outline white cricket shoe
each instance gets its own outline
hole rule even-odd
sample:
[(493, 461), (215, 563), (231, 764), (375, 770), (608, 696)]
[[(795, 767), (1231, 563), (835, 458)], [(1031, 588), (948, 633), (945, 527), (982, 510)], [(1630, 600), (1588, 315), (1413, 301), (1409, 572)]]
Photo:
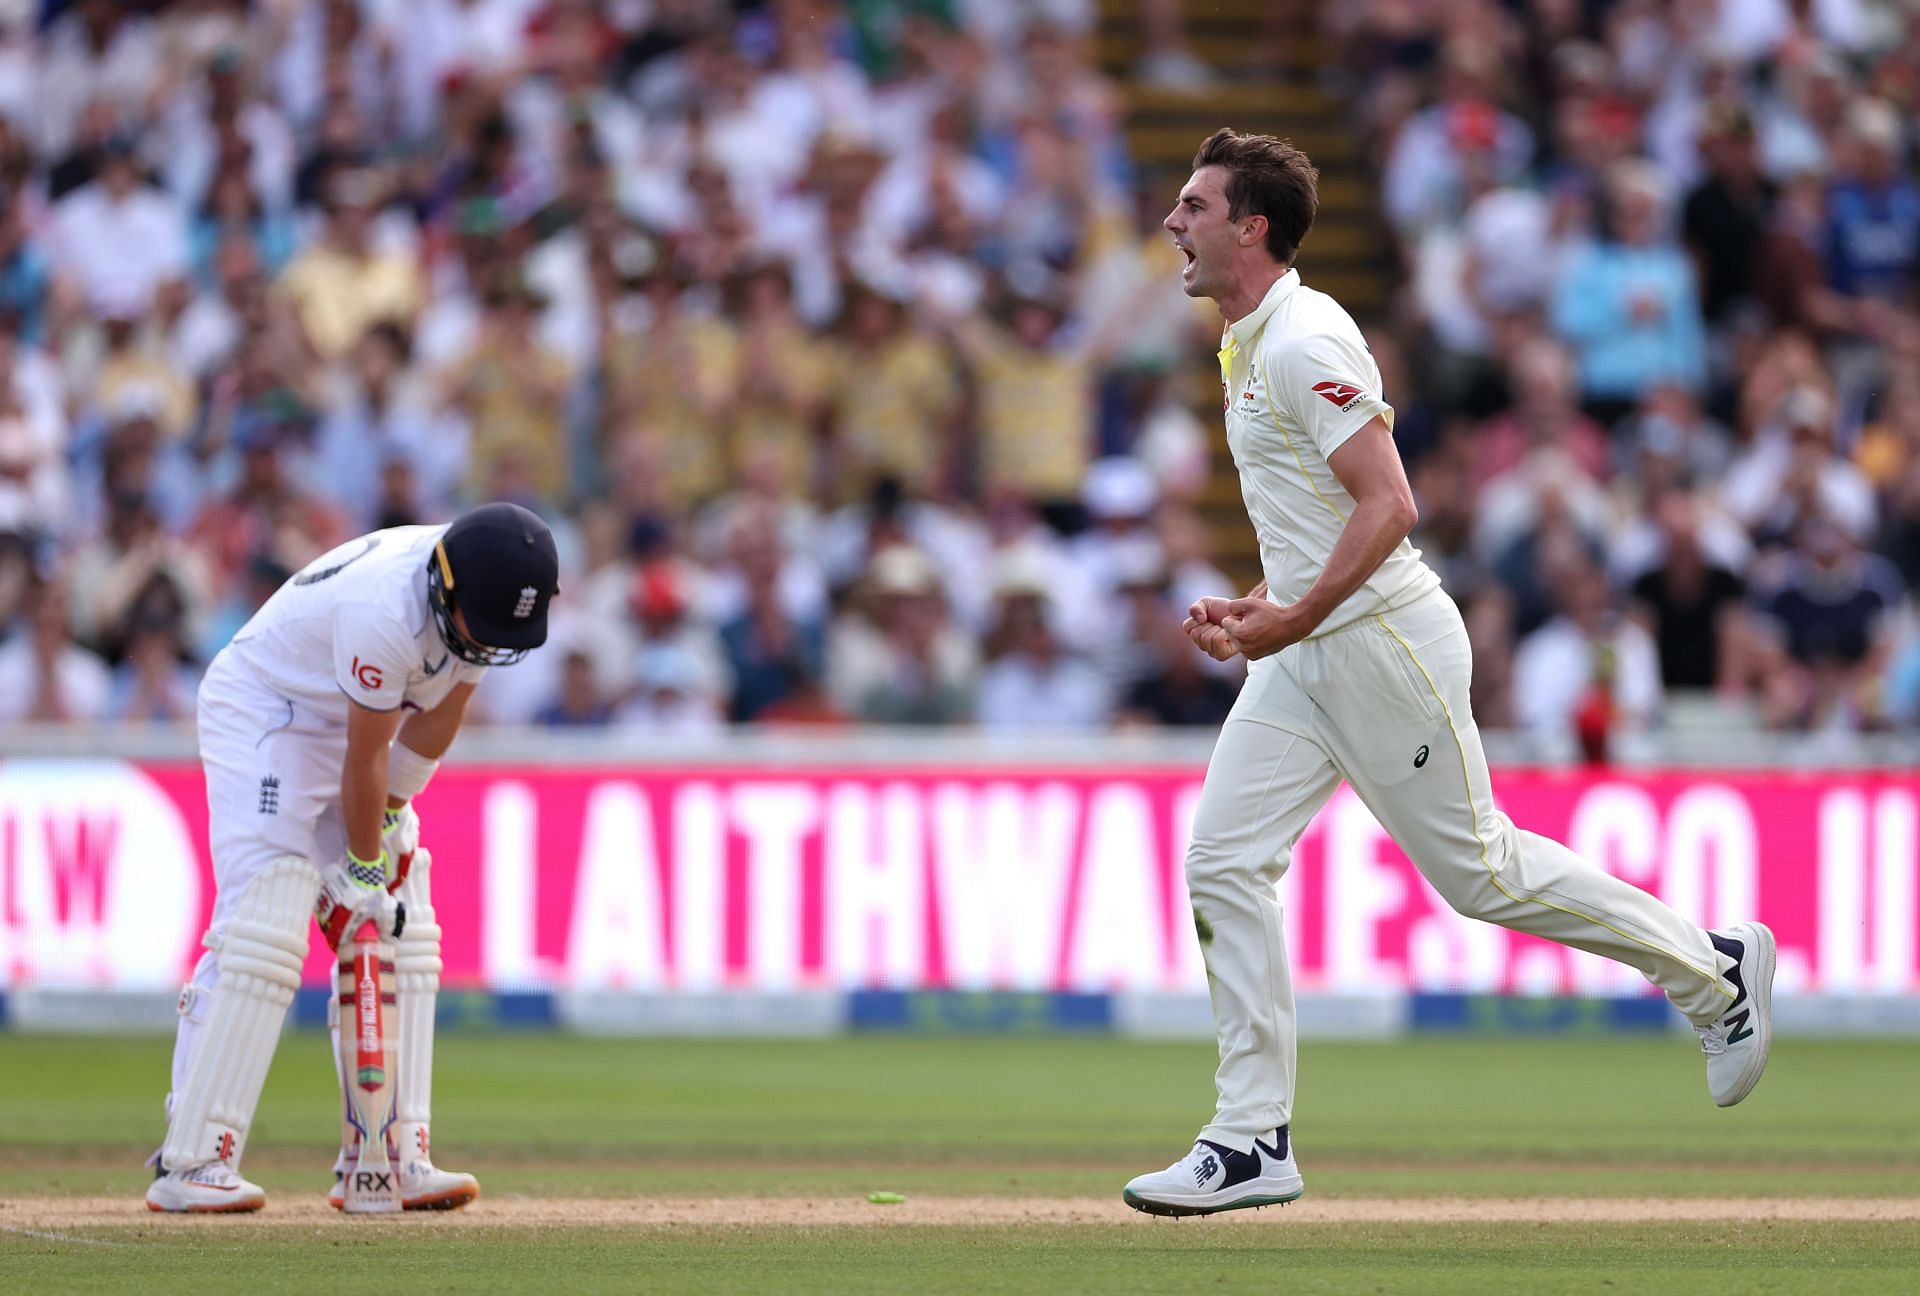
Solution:
[(1137, 1177), (1125, 1186), (1123, 1200), (1138, 1211), (1165, 1216), (1203, 1215), (1230, 1210), (1285, 1204), (1301, 1196), (1305, 1186), (1291, 1152), (1288, 1127), (1280, 1126), (1266, 1143), (1256, 1138), (1253, 1151), (1239, 1152), (1210, 1141), (1200, 1139), (1186, 1156), (1165, 1170)]
[(263, 1188), (241, 1178), (226, 1161), (215, 1159), (185, 1170), (157, 1172), (146, 1193), (146, 1204), (151, 1211), (189, 1213), (232, 1213), (258, 1211), (266, 1204)]
[(1733, 925), (1722, 932), (1708, 932), (1716, 949), (1736, 960), (1724, 975), (1738, 993), (1732, 1003), (1712, 1024), (1695, 1027), (1706, 1058), (1708, 1085), (1715, 1103), (1724, 1108), (1739, 1103), (1755, 1088), (1768, 1062), (1771, 1040), (1771, 990), (1776, 968), (1776, 941), (1769, 928), (1757, 922)]
[(327, 1199), (330, 1206), (337, 1210), (344, 1210), (344, 1178), (349, 1165), (349, 1152), (343, 1147), (337, 1154), (333, 1170), (333, 1182), (327, 1194)]
[[(409, 1211), (458, 1209), (479, 1197), (478, 1181), (470, 1174), (440, 1170), (426, 1157), (408, 1161), (402, 1168), (400, 1180), (402, 1208)], [(336, 1159), (333, 1184), (328, 1194), (328, 1202), (336, 1209), (344, 1209), (344, 1178), (348, 1164), (347, 1153), (343, 1150)]]
[(455, 1210), (475, 1200), (480, 1192), (476, 1178), (471, 1174), (440, 1170), (428, 1159), (423, 1157), (409, 1161), (403, 1166), (400, 1180), (403, 1210)]

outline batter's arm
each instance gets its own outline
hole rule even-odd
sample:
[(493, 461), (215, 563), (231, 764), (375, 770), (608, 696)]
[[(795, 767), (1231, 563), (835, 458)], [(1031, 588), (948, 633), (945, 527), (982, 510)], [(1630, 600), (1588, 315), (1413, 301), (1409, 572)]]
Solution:
[(1375, 416), (1342, 443), (1326, 461), (1356, 504), (1321, 573), (1301, 599), (1283, 608), (1259, 597), (1234, 601), (1221, 624), (1248, 659), (1264, 657), (1308, 636), (1373, 574), (1411, 530), (1418, 517), (1412, 492), (1386, 420)]
[(401, 726), (398, 733), (399, 741), (416, 753), (430, 760), (439, 760), (450, 747), (462, 724), (476, 685), (473, 681), (455, 685), (444, 699), (431, 710), (413, 713)]
[(380, 858), (383, 820), (387, 802), (389, 747), (400, 727), (403, 713), (400, 708), (386, 711), (372, 709), (350, 701), (347, 728), (347, 748), (341, 775), (342, 816), (348, 850), (355, 858), (372, 861)]
[[(441, 702), (430, 711), (417, 712), (409, 716), (400, 728), (397, 741), (417, 757), (429, 762), (437, 762), (450, 747), (462, 723), (476, 684), (472, 682), (464, 682), (455, 685)], [(390, 792), (385, 803), (389, 811), (398, 810), (407, 804), (407, 798)]]

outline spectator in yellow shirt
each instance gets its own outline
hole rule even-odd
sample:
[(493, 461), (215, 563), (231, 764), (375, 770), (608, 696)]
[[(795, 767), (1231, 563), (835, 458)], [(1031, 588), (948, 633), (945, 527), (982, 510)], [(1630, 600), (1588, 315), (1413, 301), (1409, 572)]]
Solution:
[(483, 296), (483, 310), (478, 337), (452, 377), (452, 399), (465, 411), (471, 426), (469, 487), (480, 496), (497, 489), (502, 466), (525, 472), (538, 498), (549, 503), (565, 501), (570, 483), (571, 454), (565, 416), (570, 374), (566, 362), (535, 340), (533, 328), (539, 300), (518, 276), (508, 272), (487, 283)]
[(729, 311), (740, 321), (733, 379), (735, 398), (731, 431), (732, 459), (737, 473), (750, 463), (767, 466), (787, 493), (811, 495), (820, 475), (820, 431), (831, 374), (830, 355), (794, 314), (790, 275), (784, 263), (769, 262), (750, 268), (734, 278), (728, 287)]
[(1920, 460), (1920, 366), (1906, 364), (1893, 368), (1880, 405), (1880, 415), (1863, 428), (1854, 448), (1853, 460), (1879, 493), (1885, 494), (1894, 490), (1910, 465)]
[(967, 320), (955, 332), (971, 367), (976, 393), (979, 485), (988, 496), (1012, 493), (1035, 502), (1048, 512), (1073, 507), (1092, 456), (1094, 437), (1094, 357), (1062, 336), (1067, 311), (1059, 298), (1049, 293), (1029, 292), (1010, 297), (1005, 328)]
[(607, 404), (604, 425), (611, 432), (641, 437), (660, 474), (663, 496), (689, 508), (719, 494), (731, 483), (723, 428), (734, 396), (735, 332), (724, 320), (688, 308), (684, 281), (672, 267), (659, 263), (637, 279), (646, 310), (646, 323), (630, 331), (617, 331), (610, 315), (603, 324), (602, 351)]
[(384, 318), (410, 324), (422, 303), (422, 280), (412, 255), (372, 246), (372, 221), (380, 206), (381, 180), (371, 171), (351, 170), (338, 173), (328, 182), (325, 224), (319, 238), (285, 268), (275, 286), (294, 306), (315, 351), (327, 362), (343, 358), (372, 324)]
[(174, 442), (184, 436), (198, 414), (198, 395), (193, 385), (151, 335), (142, 331), (138, 307), (120, 302), (108, 307), (101, 321), (105, 353), (89, 387), (92, 405), (102, 411), (142, 402), (151, 410), (164, 439)]
[(901, 300), (857, 279), (847, 287), (828, 402), (835, 496), (841, 500), (865, 499), (878, 479), (892, 477), (917, 496), (940, 494), (950, 475), (953, 438), (961, 394), (956, 366), (946, 346), (912, 322)]

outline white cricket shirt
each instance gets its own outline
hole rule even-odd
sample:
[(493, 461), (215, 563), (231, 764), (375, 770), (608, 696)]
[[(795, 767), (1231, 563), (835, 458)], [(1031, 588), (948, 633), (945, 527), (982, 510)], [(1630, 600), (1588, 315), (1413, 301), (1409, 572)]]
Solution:
[[(1392, 428), (1394, 412), (1382, 397), (1380, 374), (1352, 317), (1328, 295), (1305, 286), (1291, 268), (1273, 285), (1255, 311), (1225, 328), (1220, 355), (1228, 443), (1239, 474), (1244, 502), (1259, 541), (1263, 572), (1273, 601), (1285, 606), (1303, 596), (1323, 570), (1355, 504), (1329, 466), (1327, 458), (1376, 415)], [(1438, 577), (1404, 538), (1369, 578), (1321, 624), (1315, 635), (1332, 632), (1359, 618), (1402, 605), (1441, 586)]]
[(480, 680), (487, 670), (454, 656), (444, 643), (428, 603), (427, 562), (446, 526), (412, 526), (382, 530), (351, 540), (316, 559), (282, 585), (250, 619), (223, 652), (270, 689), (317, 715), (323, 721), (346, 725), (351, 701), (374, 710), (432, 710), (457, 683)]

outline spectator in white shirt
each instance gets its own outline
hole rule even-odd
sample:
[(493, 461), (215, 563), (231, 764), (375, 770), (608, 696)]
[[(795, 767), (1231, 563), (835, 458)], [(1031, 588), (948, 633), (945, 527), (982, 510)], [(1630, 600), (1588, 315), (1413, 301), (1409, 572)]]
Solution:
[(1559, 613), (1520, 643), (1513, 658), (1512, 705), (1516, 723), (1537, 735), (1561, 740), (1578, 736), (1584, 742), (1611, 732), (1644, 728), (1654, 720), (1664, 700), (1657, 647), (1645, 628), (1612, 608), (1600, 567), (1580, 558), (1560, 563), (1548, 586)]
[(1106, 727), (1112, 711), (1112, 699), (1106, 679), (1090, 664), (1066, 654), (1049, 624), (1045, 591), (1033, 582), (1018, 580), (1003, 582), (998, 592), (999, 617), (987, 643), (992, 660), (982, 674), (977, 701), (977, 719), (989, 731), (1085, 731)]
[(1154, 511), (1158, 501), (1158, 487), (1149, 468), (1129, 456), (1109, 456), (1093, 463), (1082, 484), (1082, 500), (1090, 526), (1070, 543), (1070, 553), (1090, 594), (1102, 600), (1113, 597), (1124, 572), (1165, 561), (1162, 547), (1154, 525)]
[(56, 584), (43, 584), (29, 595), (22, 615), (0, 650), (0, 723), (97, 721), (105, 713), (112, 689), (112, 676), (100, 658), (73, 642), (70, 636), (64, 591)]
[(66, 8), (47, 28), (32, 93), (33, 123), (43, 155), (55, 156), (69, 148), (86, 105), (104, 97), (113, 101), (123, 115), (135, 118), (151, 108), (150, 97), (163, 78), (162, 50), (149, 20), (134, 6), (118, 0), (83, 0)]
[(614, 722), (621, 727), (673, 738), (692, 738), (715, 734), (725, 727), (725, 712), (704, 685), (705, 664), (677, 645), (665, 645), (643, 652), (633, 693), (615, 712)]
[(70, 485), (65, 457), (60, 445), (47, 443), (27, 420), (16, 415), (0, 415), (0, 529), (48, 539), (56, 535), (66, 520)]
[(1877, 510), (1872, 485), (1862, 472), (1835, 452), (1835, 410), (1831, 398), (1820, 388), (1804, 385), (1788, 391), (1720, 481), (1721, 502), (1763, 543), (1783, 540), (1806, 518), (1819, 513), (1841, 527), (1857, 543), (1870, 539), (1876, 526)]
[(100, 315), (116, 309), (142, 315), (155, 305), (168, 306), (169, 299), (156, 303), (156, 295), (178, 301), (188, 269), (187, 224), (184, 211), (175, 201), (143, 180), (129, 139), (115, 136), (106, 146), (100, 178), (63, 199), (55, 209), (52, 248), (57, 290)]
[(1404, 236), (1416, 235), (1429, 226), (1454, 224), (1460, 219), (1475, 181), (1502, 185), (1519, 179), (1534, 149), (1532, 133), (1524, 123), (1494, 105), (1498, 55), (1475, 43), (1457, 42), (1446, 48), (1439, 101), (1407, 119), (1389, 147), (1381, 179), (1383, 205), (1393, 226)]

